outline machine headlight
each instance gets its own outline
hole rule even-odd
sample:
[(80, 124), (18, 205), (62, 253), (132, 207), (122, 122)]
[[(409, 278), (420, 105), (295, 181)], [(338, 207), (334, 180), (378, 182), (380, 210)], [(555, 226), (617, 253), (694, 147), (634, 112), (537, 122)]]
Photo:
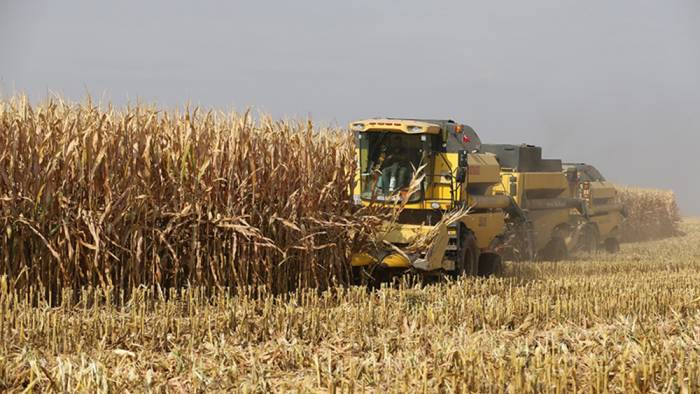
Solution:
[(431, 203), (431, 207), (434, 209), (440, 209), (440, 204), (436, 202), (432, 202), (434, 203)]
[(361, 203), (361, 196), (358, 194), (354, 194), (353, 197), (353, 203), (356, 205), (360, 205)]
[(422, 131), (422, 127), (418, 126), (408, 126), (407, 129), (410, 132), (418, 132)]
[(362, 123), (355, 123), (351, 125), (351, 129), (354, 131), (363, 131), (364, 129), (364, 124)]

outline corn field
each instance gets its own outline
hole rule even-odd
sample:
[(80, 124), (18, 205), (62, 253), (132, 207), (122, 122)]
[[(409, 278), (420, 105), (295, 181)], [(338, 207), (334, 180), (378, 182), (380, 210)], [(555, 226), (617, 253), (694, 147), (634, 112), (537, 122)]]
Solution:
[(535, 392), (698, 392), (700, 385), (700, 221), (685, 222), (686, 236), (645, 243), (624, 244), (620, 254), (592, 254), (575, 262), (507, 264), (504, 278), (466, 278), (440, 285), (417, 287), (404, 284), (371, 292), (359, 287), (337, 287), (325, 292), (299, 289), (283, 296), (241, 287), (234, 293), (193, 287), (185, 289), (136, 288), (130, 298), (102, 289), (85, 290), (77, 297), (67, 288), (58, 300), (47, 300), (41, 288), (17, 289), (11, 278), (0, 278), (0, 391), (73, 392), (193, 392), (197, 391), (282, 392)]
[(628, 212), (628, 216), (623, 225), (621, 236), (623, 241), (630, 242), (656, 239), (678, 235), (681, 217), (674, 193), (668, 190), (649, 189), (626, 187), (618, 187), (618, 197)]
[(281, 292), (301, 287), (325, 287), (348, 282), (348, 257), (362, 245), (380, 218), (370, 212), (354, 211), (350, 203), (354, 171), (354, 148), (347, 132), (314, 128), (310, 122), (280, 122), (264, 116), (191, 110), (164, 112), (144, 105), (117, 111), (110, 107), (103, 109), (89, 102), (78, 106), (55, 98), (34, 108), (22, 97), (0, 101), (0, 274), (7, 274), (17, 288), (40, 284), (52, 294), (88, 286), (129, 290), (140, 285), (168, 287), (192, 285), (211, 287), (262, 286)]
[(315, 128), (311, 122), (276, 121), (247, 113), (204, 112), (197, 109), (165, 112), (145, 105), (118, 110), (89, 102), (79, 105), (53, 99), (35, 107), (21, 97), (0, 101), (0, 338), (0, 392), (127, 392), (268, 391), (509, 392), (691, 392), (700, 390), (700, 290), (700, 221), (681, 222), (672, 192), (623, 188), (619, 196), (630, 214), (622, 237), (629, 241), (680, 235), (667, 240), (623, 245), (621, 254), (582, 254), (574, 262), (508, 263), (501, 278), (466, 278), (438, 285), (413, 285), (407, 281), (375, 291), (349, 286), (348, 257), (374, 240), (381, 220), (395, 218), (399, 212), (351, 206), (355, 166), (353, 139), (343, 130)]
[[(146, 105), (117, 110), (87, 102), (80, 105), (53, 99), (33, 108), (22, 96), (0, 101), (0, 274), (6, 274), (19, 287), (40, 284), (55, 296), (65, 288), (76, 290), (88, 286), (129, 290), (140, 285), (168, 288), (189, 285), (213, 287), (263, 286), (280, 293), (303, 287), (323, 288), (349, 282), (348, 256), (365, 247), (387, 213), (372, 209), (357, 210), (350, 204), (354, 178), (354, 144), (347, 131), (315, 128), (310, 122), (281, 122), (262, 116), (194, 110), (164, 112)], [(676, 235), (680, 217), (671, 192), (624, 188), (620, 194), (630, 213), (622, 238), (628, 241)]]

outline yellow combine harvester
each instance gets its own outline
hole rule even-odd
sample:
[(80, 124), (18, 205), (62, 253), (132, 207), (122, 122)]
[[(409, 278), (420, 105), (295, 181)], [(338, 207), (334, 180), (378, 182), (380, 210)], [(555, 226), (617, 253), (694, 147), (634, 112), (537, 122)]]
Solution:
[(593, 251), (602, 246), (609, 252), (614, 253), (619, 250), (619, 238), (622, 223), (626, 215), (624, 208), (617, 200), (617, 192), (613, 184), (605, 180), (601, 173), (593, 166), (585, 163), (566, 163), (563, 168), (570, 183), (571, 197), (582, 199), (585, 203), (583, 212), (572, 212), (572, 219), (582, 216), (586, 219), (587, 225), (582, 235), (580, 244), (582, 250)]
[[(364, 273), (376, 278), (377, 273), (393, 274), (410, 269), (423, 273), (445, 272), (470, 275), (489, 275), (498, 269), (501, 259), (493, 250), (494, 243), (504, 231), (504, 209), (511, 203), (507, 196), (494, 196), (492, 188), (500, 182), (499, 167), (495, 155), (480, 152), (480, 139), (471, 127), (448, 120), (401, 119), (368, 119), (354, 122), (350, 126), (357, 138), (358, 180), (354, 194), (355, 203), (367, 206), (373, 204), (396, 204), (404, 198), (407, 203), (395, 222), (385, 224), (385, 234), (381, 243), (373, 250), (353, 256), (352, 263), (355, 271)], [(409, 247), (415, 240), (431, 232), (438, 235), (429, 244), (429, 250), (410, 251)], [(415, 193), (409, 195), (409, 188), (414, 170), (422, 166), (424, 177)], [(457, 215), (450, 225), (441, 220), (446, 214)]]
[(575, 216), (570, 214), (571, 209), (583, 213), (583, 202), (572, 194), (567, 176), (563, 171), (561, 160), (542, 159), (541, 148), (533, 145), (483, 144), (482, 150), (496, 155), (501, 166), (501, 183), (493, 189), (496, 195), (510, 196), (515, 204), (508, 209), (507, 225), (508, 229), (497, 249), (511, 258), (518, 260), (528, 260), (537, 259), (557, 261), (566, 258), (569, 251), (577, 248), (582, 232), (587, 222), (584, 215)]

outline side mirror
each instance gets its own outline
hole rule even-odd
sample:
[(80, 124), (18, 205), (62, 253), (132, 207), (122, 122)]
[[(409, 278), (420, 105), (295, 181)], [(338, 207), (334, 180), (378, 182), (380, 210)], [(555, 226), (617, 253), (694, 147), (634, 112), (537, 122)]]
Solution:
[(458, 162), (458, 166), (464, 168), (468, 167), (468, 152), (465, 150), (463, 150), (459, 152)]
[(576, 183), (578, 179), (578, 173), (576, 168), (567, 168), (566, 173), (567, 179), (569, 183)]
[(466, 179), (466, 175), (467, 171), (465, 167), (458, 167), (456, 173), (455, 178), (456, 182), (460, 184), (463, 183)]
[(468, 163), (468, 153), (465, 149), (458, 152), (458, 166), (455, 177), (456, 182), (460, 184), (465, 182), (467, 173)]

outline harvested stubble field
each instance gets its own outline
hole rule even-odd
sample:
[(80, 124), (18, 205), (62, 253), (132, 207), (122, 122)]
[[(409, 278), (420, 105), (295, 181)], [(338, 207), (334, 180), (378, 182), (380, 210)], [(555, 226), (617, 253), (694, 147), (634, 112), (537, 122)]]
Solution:
[(3, 280), (1, 298), (0, 386), (6, 390), (21, 391), (30, 386), (39, 391), (156, 391), (191, 392), (196, 390), (247, 391), (386, 391), (573, 392), (694, 392), (700, 387), (700, 220), (686, 220), (683, 225), (686, 235), (661, 241), (623, 245), (621, 253), (581, 256), (575, 262), (507, 264), (505, 277), (485, 279), (466, 278), (455, 282), (423, 287), (402, 286), (371, 292), (358, 288), (338, 288), (323, 293), (299, 290), (286, 297), (267, 295), (252, 298), (243, 292), (206, 295), (197, 288), (162, 294), (156, 290), (136, 290), (129, 302), (110, 299), (110, 292), (86, 292), (76, 301), (67, 293), (58, 307), (48, 307), (46, 299), (33, 306), (29, 299), (43, 292), (11, 291), (11, 281)]

